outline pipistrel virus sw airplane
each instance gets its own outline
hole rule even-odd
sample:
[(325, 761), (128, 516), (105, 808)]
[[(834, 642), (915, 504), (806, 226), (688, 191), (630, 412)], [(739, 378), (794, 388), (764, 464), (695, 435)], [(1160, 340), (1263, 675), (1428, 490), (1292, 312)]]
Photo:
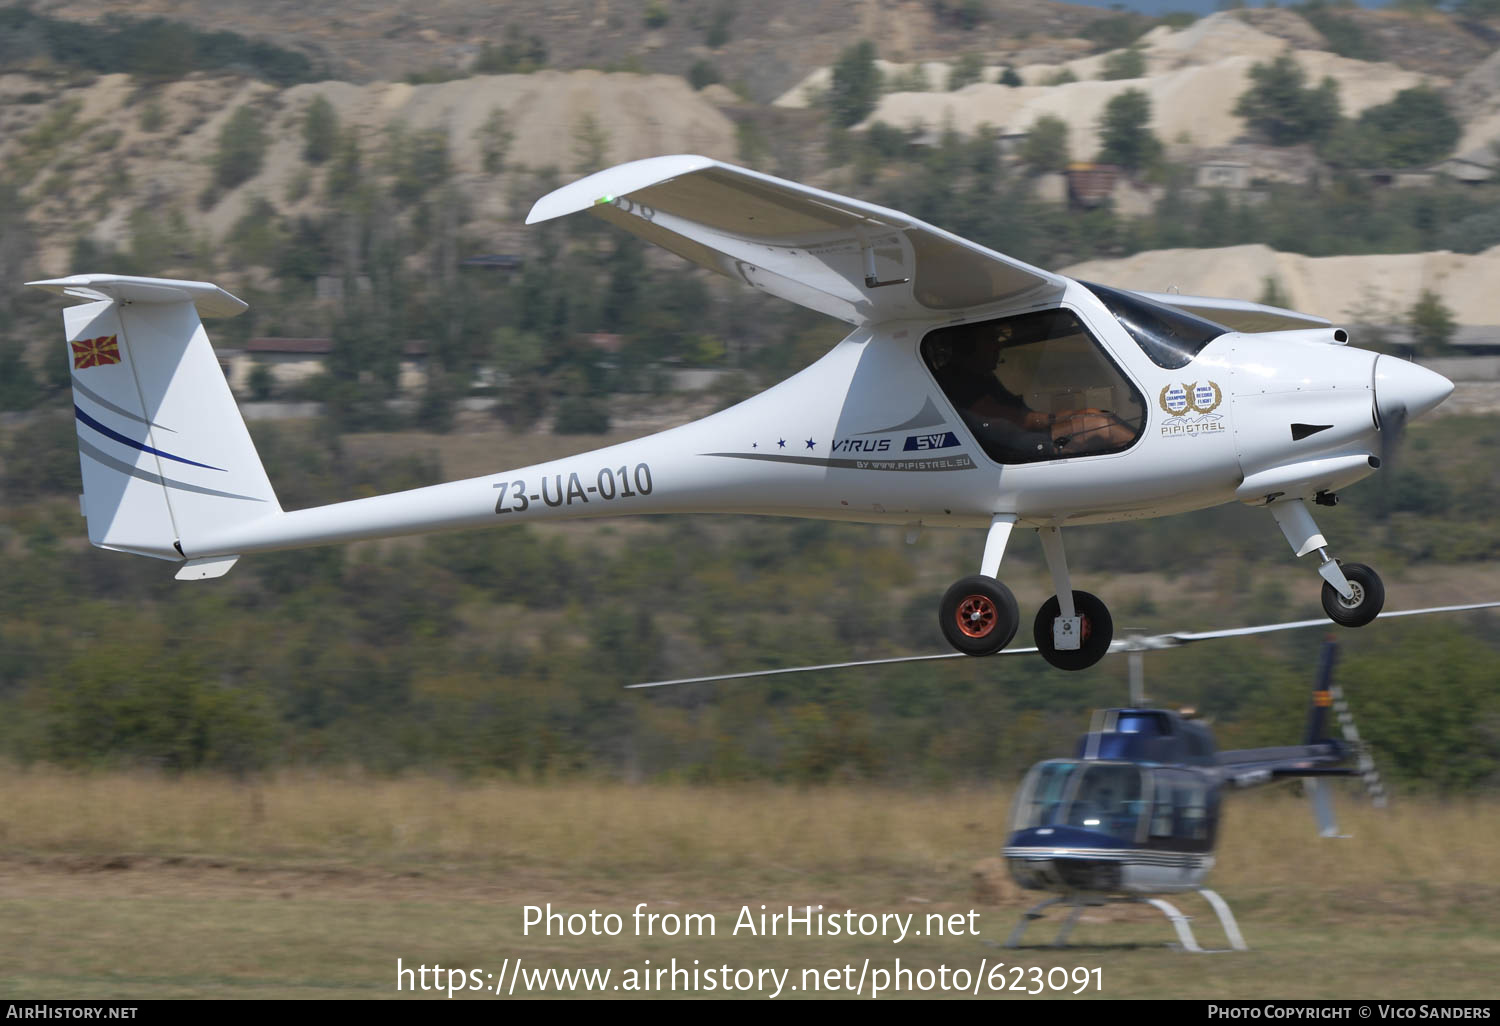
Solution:
[(217, 578), (245, 554), (401, 534), (553, 519), (656, 513), (751, 513), (887, 524), (988, 529), (978, 573), (951, 586), (938, 611), (944, 635), (963, 654), (992, 655), (1010, 643), (1020, 623), (1016, 600), (997, 575), (1015, 528), (1037, 530), (1057, 591), (1035, 617), (1035, 645), (1058, 668), (1087, 668), (1108, 650), (1114, 629), (1102, 601), (1072, 587), (1061, 535), (1065, 527), (1162, 516), (1237, 501), (1268, 508), (1297, 556), (1316, 554), (1325, 611), (1346, 627), (1369, 623), (1383, 607), (1383, 586), (1371, 568), (1334, 559), (1308, 508), (1373, 472), (1407, 420), (1438, 405), (1453, 388), (1445, 378), (1408, 362), (1344, 346), (1347, 336), (1320, 318), (1241, 301), (1139, 293), (1076, 281), (992, 251), (898, 212), (700, 157), (679, 155), (632, 162), (581, 179), (538, 200), (527, 223), (586, 212), (744, 284), (853, 324), (853, 332), (805, 371), (732, 408), (669, 431), (581, 455), (477, 478), (292, 512), (281, 510), (199, 319), (238, 314), (246, 304), (209, 283), (90, 274), (30, 283), (86, 302), (65, 310), (89, 536), (100, 547), (177, 561), (179, 579)]

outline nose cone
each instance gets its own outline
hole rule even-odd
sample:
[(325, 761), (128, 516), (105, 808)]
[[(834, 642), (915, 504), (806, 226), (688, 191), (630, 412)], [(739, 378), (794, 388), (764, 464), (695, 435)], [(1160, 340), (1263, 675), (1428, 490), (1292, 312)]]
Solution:
[(1450, 395), (1454, 388), (1453, 383), (1442, 375), (1409, 361), (1400, 360), (1387, 355), (1381, 355), (1376, 362), (1374, 383), (1376, 403), (1384, 421), (1391, 414), (1401, 415), (1396, 411), (1404, 411), (1407, 417), (1417, 417), (1436, 407)]

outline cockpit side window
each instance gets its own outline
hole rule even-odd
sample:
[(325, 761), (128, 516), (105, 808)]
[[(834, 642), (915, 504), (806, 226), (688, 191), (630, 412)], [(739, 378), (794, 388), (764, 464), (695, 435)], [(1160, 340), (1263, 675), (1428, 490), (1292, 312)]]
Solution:
[(1189, 363), (1207, 344), (1230, 330), (1222, 325), (1172, 307), (1149, 300), (1139, 295), (1087, 282), (1079, 282), (1100, 300), (1155, 364), (1166, 369), (1178, 369)]
[(1146, 417), (1143, 399), (1071, 311), (1060, 308), (929, 331), (921, 345), (922, 357), (933, 376), (986, 453), (1000, 464), (1020, 464), (1123, 451), (1138, 439)]

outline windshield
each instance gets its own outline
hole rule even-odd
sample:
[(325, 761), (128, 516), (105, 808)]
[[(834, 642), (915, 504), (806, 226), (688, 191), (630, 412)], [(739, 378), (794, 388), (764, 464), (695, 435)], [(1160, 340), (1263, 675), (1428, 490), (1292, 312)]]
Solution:
[(1023, 784), (1012, 825), (1013, 830), (1052, 826), (1068, 826), (1105, 833), (1133, 843), (1141, 837), (1149, 804), (1144, 798), (1142, 771), (1135, 763), (1083, 762), (1053, 760), (1035, 766)]
[(1080, 282), (1103, 303), (1136, 342), (1159, 367), (1174, 369), (1186, 366), (1209, 342), (1231, 330), (1216, 323), (1175, 308), (1146, 299), (1139, 295), (1087, 282)]

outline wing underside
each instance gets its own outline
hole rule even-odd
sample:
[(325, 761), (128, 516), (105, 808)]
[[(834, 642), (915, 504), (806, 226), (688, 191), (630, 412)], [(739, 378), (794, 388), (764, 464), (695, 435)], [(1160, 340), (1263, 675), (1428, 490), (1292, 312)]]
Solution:
[(1015, 300), (1032, 292), (1041, 297), (1060, 295), (1068, 280), (992, 251), (895, 211), (701, 157), (670, 155), (612, 167), (555, 191), (537, 202), (526, 221), (530, 224), (585, 210), (686, 259), (771, 294), (853, 324), (944, 315)]

